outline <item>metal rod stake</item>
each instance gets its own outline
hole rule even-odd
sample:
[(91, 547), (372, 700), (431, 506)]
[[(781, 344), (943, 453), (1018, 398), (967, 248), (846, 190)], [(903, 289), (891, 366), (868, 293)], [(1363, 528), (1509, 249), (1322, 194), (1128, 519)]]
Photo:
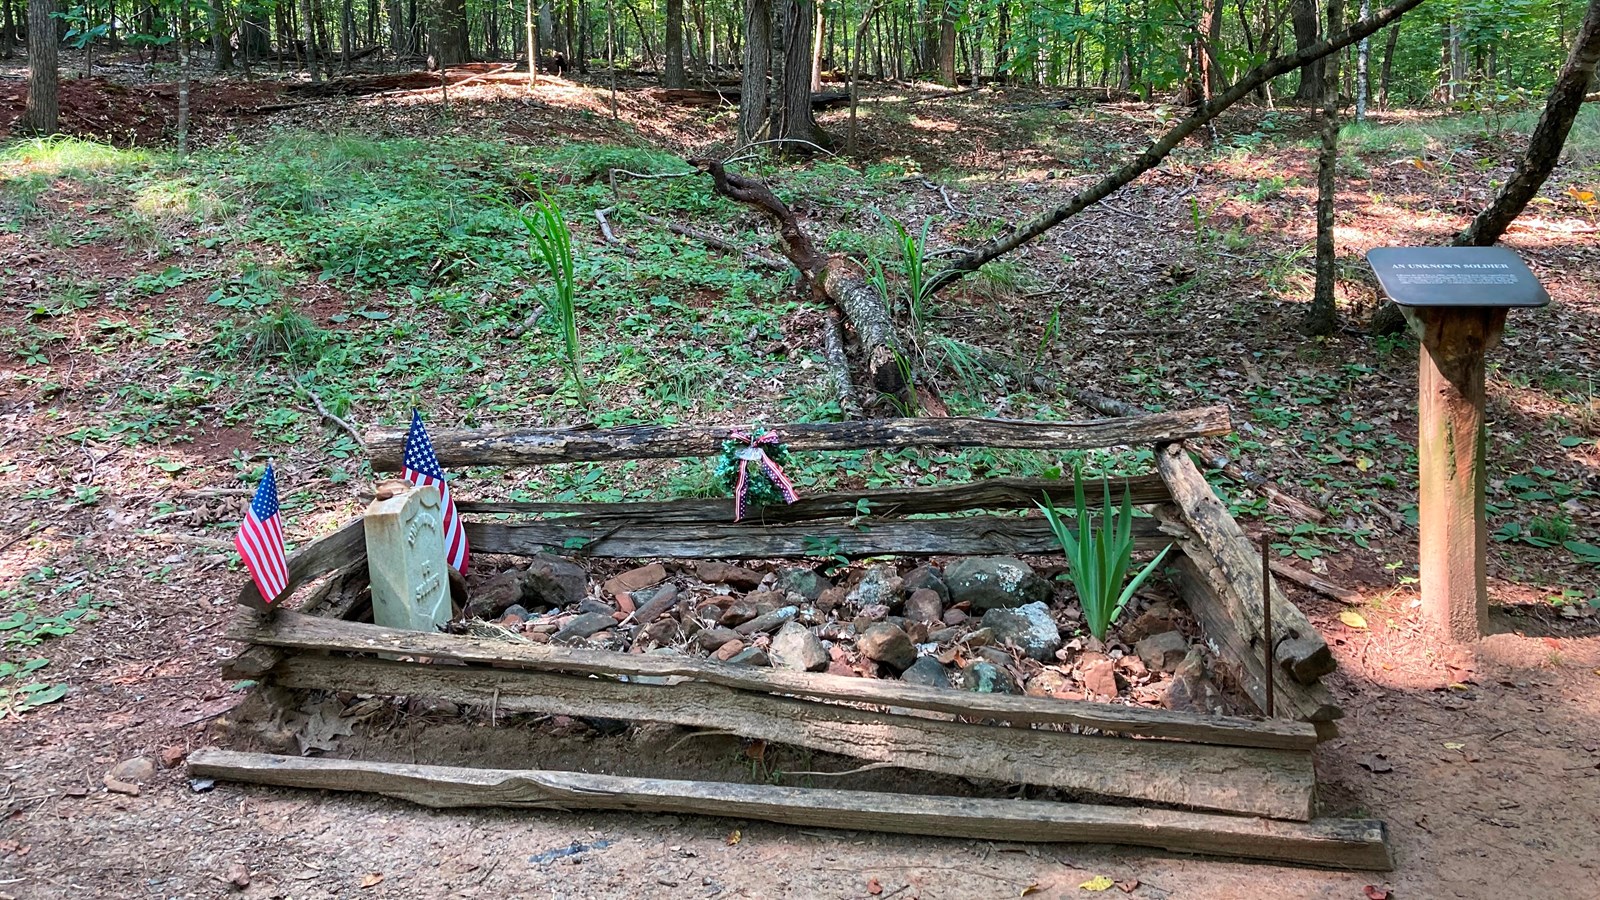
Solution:
[(1263, 534), (1261, 546), (1262, 556), (1264, 654), (1265, 658), (1265, 713), (1268, 718), (1275, 717), (1275, 651), (1273, 635), (1270, 557), (1270, 545), (1268, 536)]

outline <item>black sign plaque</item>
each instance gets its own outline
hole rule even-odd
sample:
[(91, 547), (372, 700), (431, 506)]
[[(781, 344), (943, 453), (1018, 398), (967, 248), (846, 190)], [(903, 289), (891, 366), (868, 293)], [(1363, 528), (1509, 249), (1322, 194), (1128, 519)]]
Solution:
[(1368, 252), (1367, 259), (1387, 296), (1397, 304), (1408, 307), (1543, 307), (1551, 301), (1549, 295), (1516, 253), (1506, 247), (1426, 247), (1404, 248), (1376, 248)]

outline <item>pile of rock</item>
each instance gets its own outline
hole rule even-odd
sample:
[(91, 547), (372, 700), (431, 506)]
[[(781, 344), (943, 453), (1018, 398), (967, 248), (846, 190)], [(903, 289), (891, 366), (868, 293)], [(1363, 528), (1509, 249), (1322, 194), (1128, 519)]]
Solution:
[(764, 571), (719, 561), (647, 565), (615, 573), (597, 585), (580, 565), (562, 558), (544, 555), (473, 584), (467, 613), (539, 642), (578, 644), (636, 653), (703, 656), (728, 663), (877, 678), (897, 678), (920, 685), (1076, 699), (1116, 698), (1195, 711), (1228, 711), (1230, 707), (1209, 678), (1206, 650), (1189, 639), (1194, 624), (1167, 602), (1138, 600), (1111, 641), (1100, 642), (1086, 634), (1076, 602), (1058, 602), (1056, 586), (1021, 560), (1008, 557), (960, 558), (941, 569), (926, 563), (904, 571), (884, 562), (851, 569), (834, 579), (810, 568), (779, 567)]

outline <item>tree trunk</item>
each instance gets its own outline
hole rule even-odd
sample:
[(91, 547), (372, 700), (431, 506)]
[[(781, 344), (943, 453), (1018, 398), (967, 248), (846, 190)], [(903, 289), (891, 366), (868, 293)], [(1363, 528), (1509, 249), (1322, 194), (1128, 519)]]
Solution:
[(0, 7), (3, 7), (3, 18), (0, 18), (0, 58), (9, 59), (13, 56), (17, 35), (13, 0), (0, 0)]
[(448, 66), (464, 64), (470, 60), (465, 0), (438, 0), (429, 30), (430, 52), (436, 65), (442, 69)]
[(312, 82), (319, 82), (321, 78), (315, 41), (314, 18), (312, 11), (312, 0), (300, 0), (299, 9), (304, 47), (305, 60)]
[(815, 0), (781, 0), (784, 4), (786, 29), (782, 67), (782, 89), (776, 111), (778, 121), (772, 138), (827, 147), (830, 141), (814, 121), (811, 102), (812, 38), (815, 25)]
[(352, 0), (342, 0), (340, 12), (340, 45), (342, 69), (346, 74), (350, 71), (352, 59), (355, 22), (353, 4)]
[(1515, 173), (1489, 207), (1482, 211), (1454, 242), (1463, 246), (1488, 246), (1494, 244), (1536, 194), (1557, 164), (1573, 123), (1584, 102), (1586, 92), (1600, 62), (1600, 0), (1591, 0), (1567, 61), (1551, 93), (1525, 153), (1518, 162)]
[(207, 7), (208, 26), (213, 55), (213, 70), (220, 72), (227, 71), (233, 67), (232, 48), (229, 37), (228, 19), (222, 6), (220, 0), (208, 0)]
[[(1369, 71), (1370, 39), (1363, 39), (1358, 45), (1358, 51), (1356, 72), (1355, 109), (1355, 120), (1358, 124), (1365, 122), (1369, 95)], [(1370, 0), (1360, 0), (1360, 19), (1365, 20), (1370, 12)]]
[(28, 0), (28, 18), (27, 39), (29, 63), (29, 75), (25, 110), (18, 124), (19, 131), (43, 134), (55, 134), (59, 129), (57, 42), (53, 0)]
[(954, 86), (956, 82), (956, 46), (955, 13), (950, 0), (940, 0), (941, 6), (937, 46), (939, 81), (944, 86)]
[[(1600, 64), (1600, 0), (1590, 0), (1587, 13), (1574, 40), (1568, 59), (1554, 86), (1525, 153), (1518, 162), (1514, 173), (1493, 201), (1452, 241), (1455, 246), (1489, 246), (1494, 244), (1535, 196), (1557, 164), (1573, 123), (1585, 100), (1585, 93)], [(1389, 302), (1374, 315), (1371, 330), (1382, 335), (1405, 330), (1405, 321), (1397, 306)]]
[(186, 2), (179, 6), (179, 33), (178, 48), (180, 58), (177, 113), (177, 151), (180, 157), (187, 155), (189, 146), (190, 114), (190, 24), (189, 20), (191, 5)]
[(1400, 31), (1401, 24), (1397, 23), (1390, 29), (1380, 73), (1379, 94), (1378, 101), (1380, 108), (1387, 109), (1389, 100), (1389, 91), (1393, 61)]
[[(1320, 336), (1331, 334), (1336, 327), (1337, 262), (1335, 240), (1335, 210), (1338, 131), (1339, 54), (1335, 53), (1326, 58), (1323, 83), (1324, 91), (1320, 150), (1318, 164), (1318, 197), (1316, 207), (1317, 230), (1314, 297), (1302, 326), (1307, 333)], [(1327, 0), (1328, 33), (1336, 33), (1342, 24), (1343, 0)]]
[(810, 73), (808, 81), (808, 90), (812, 93), (820, 93), (822, 81), (821, 77), (824, 54), (825, 27), (824, 8), (824, 3), (814, 3), (814, 11), (813, 34), (811, 43), (810, 66)]
[(1188, 78), (1180, 95), (1181, 105), (1196, 106), (1208, 100), (1218, 83), (1218, 74), (1215, 70), (1213, 42), (1219, 32), (1220, 20), (1218, 9), (1219, 0), (1201, 0), (1200, 16), (1190, 42)]
[(523, 11), (523, 26), (526, 30), (526, 46), (528, 46), (528, 90), (536, 90), (539, 85), (539, 32), (538, 19), (534, 18), (533, 7), (534, 0), (522, 0), (526, 7)]
[[(1297, 51), (1303, 50), (1317, 41), (1320, 30), (1320, 18), (1317, 0), (1293, 0), (1290, 9)], [(1316, 104), (1323, 100), (1323, 88), (1325, 61), (1319, 58), (1300, 70), (1300, 83), (1294, 96), (1295, 101), (1305, 104)]]
[(769, 69), (771, 62), (772, 32), (772, 17), (771, 0), (747, 0), (744, 37), (744, 69), (742, 78), (739, 123), (739, 141), (741, 145), (764, 139), (767, 135), (770, 101)]
[(683, 88), (687, 86), (684, 64), (683, 33), (683, 0), (666, 0), (665, 9), (665, 44), (664, 85), (668, 88)]

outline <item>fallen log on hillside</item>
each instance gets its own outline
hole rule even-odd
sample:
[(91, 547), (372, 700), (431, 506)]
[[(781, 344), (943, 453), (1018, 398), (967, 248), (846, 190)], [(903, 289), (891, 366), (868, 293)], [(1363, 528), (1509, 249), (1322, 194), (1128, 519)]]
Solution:
[[(711, 107), (725, 105), (739, 105), (742, 90), (738, 87), (718, 87), (710, 89), (686, 88), (661, 88), (648, 91), (649, 96), (659, 102), (688, 106)], [(811, 93), (811, 104), (814, 109), (831, 109), (848, 105), (849, 92), (835, 91)]]
[(818, 251), (792, 211), (764, 183), (726, 171), (721, 162), (710, 160), (690, 160), (690, 164), (707, 171), (713, 178), (716, 193), (759, 210), (771, 221), (782, 239), (782, 253), (800, 271), (813, 296), (830, 302), (843, 313), (858, 336), (872, 388), (878, 393), (894, 397), (907, 407), (915, 406), (917, 397), (910, 373), (909, 358), (895, 330), (883, 298), (856, 263), (843, 256), (827, 256)]

